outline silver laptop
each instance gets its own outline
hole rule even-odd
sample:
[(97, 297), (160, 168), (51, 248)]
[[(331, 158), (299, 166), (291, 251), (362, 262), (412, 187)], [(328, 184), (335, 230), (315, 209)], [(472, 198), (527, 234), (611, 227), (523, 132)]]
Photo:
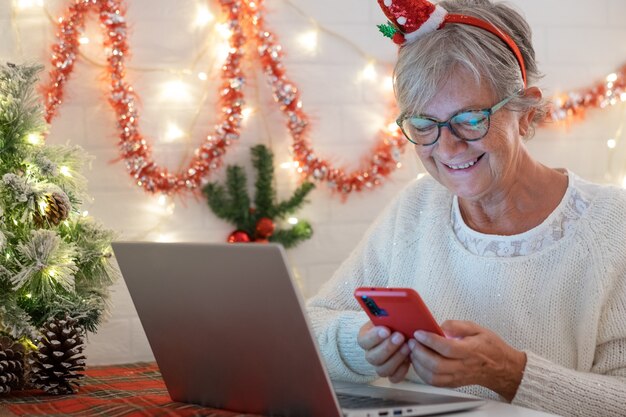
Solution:
[(441, 413), (478, 407), (484, 400), (343, 383), (332, 384), (326, 371), (297, 290), (294, 286), (282, 247), (270, 244), (230, 244), (115, 242), (112, 247), (171, 398), (176, 401), (247, 413), (287, 416), (414, 416)]

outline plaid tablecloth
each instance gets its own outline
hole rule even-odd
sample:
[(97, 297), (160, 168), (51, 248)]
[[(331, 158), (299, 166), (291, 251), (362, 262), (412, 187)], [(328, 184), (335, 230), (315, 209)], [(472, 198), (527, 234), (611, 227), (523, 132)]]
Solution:
[(77, 394), (64, 396), (51, 396), (38, 391), (22, 391), (0, 396), (0, 417), (33, 416), (112, 416), (118, 417), (179, 416), (183, 417), (200, 416), (231, 417), (242, 415), (235, 413), (182, 403), (173, 402), (168, 395), (156, 363), (139, 363), (135, 364), (100, 367), (92, 367), (88, 369)]

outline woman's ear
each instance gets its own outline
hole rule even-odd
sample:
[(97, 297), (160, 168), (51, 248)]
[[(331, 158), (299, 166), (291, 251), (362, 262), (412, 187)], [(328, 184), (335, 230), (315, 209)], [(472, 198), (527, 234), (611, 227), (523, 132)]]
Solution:
[[(521, 114), (519, 120), (519, 134), (524, 138), (527, 136), (532, 126), (532, 124), (536, 111), (534, 107)], [(538, 102), (542, 99), (543, 95), (541, 89), (535, 86), (527, 88), (524, 92), (524, 98), (532, 100)]]

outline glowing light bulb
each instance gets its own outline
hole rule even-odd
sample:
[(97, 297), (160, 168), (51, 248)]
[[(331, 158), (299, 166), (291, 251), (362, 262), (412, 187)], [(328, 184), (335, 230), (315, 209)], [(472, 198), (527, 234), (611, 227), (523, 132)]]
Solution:
[(393, 134), (397, 134), (399, 130), (399, 127), (397, 123), (393, 122), (387, 126), (388, 131), (392, 133)]
[(205, 6), (199, 6), (198, 9), (195, 21), (195, 25), (199, 27), (201, 27), (206, 26), (209, 22), (213, 21), (215, 17), (214, 16), (209, 9)]
[(255, 109), (248, 107), (246, 107), (242, 109), (242, 116), (244, 121), (248, 119), (253, 114), (254, 110)]
[(318, 30), (312, 30), (301, 34), (298, 38), (298, 43), (305, 49), (309, 52), (313, 52), (317, 49), (318, 43)]
[(82, 217), (87, 217), (89, 214), (90, 213), (86, 210), (82, 212)]
[(88, 37), (86, 36), (81, 36), (79, 39), (79, 43), (84, 45), (89, 43), (90, 41)]
[(293, 162), (284, 162), (279, 165), (281, 169), (289, 169), (293, 168)]
[(168, 100), (177, 101), (179, 102), (188, 100), (190, 97), (189, 86), (180, 80), (173, 80), (164, 84), (162, 88), (161, 98)]
[(613, 149), (615, 148), (617, 143), (615, 139), (612, 138), (607, 140), (607, 144), (608, 148)]
[(157, 236), (156, 241), (159, 242), (170, 242), (174, 241), (174, 239), (173, 235), (164, 233), (161, 233)]
[(30, 8), (39, 7), (43, 7), (43, 0), (17, 0), (16, 4), (17, 8), (22, 10)]
[(287, 220), (289, 224), (294, 225), (298, 224), (299, 220), (298, 219), (294, 217), (289, 217), (291, 218), (287, 218), (289, 219)]
[(219, 45), (216, 48), (216, 62), (221, 66), (228, 56), (230, 52), (230, 46), (226, 43)]
[(72, 175), (70, 171), (69, 167), (65, 166), (61, 166), (60, 169), (60, 173), (65, 176), (67, 177), (71, 177)]
[(610, 73), (606, 78), (607, 82), (612, 83), (613, 83), (618, 80), (618, 75), (615, 73)]
[(370, 62), (366, 66), (361, 73), (361, 78), (364, 80), (371, 81), (375, 81), (377, 75), (374, 63)]
[(219, 23), (221, 24), (216, 25), (216, 30), (221, 37), (225, 39), (229, 39), (232, 35), (232, 32), (229, 27), (228, 24), (224, 23)]
[(30, 299), (31, 297), (32, 299), (32, 294), (31, 293), (27, 293), (25, 296), (25, 297)]
[(384, 89), (389, 92), (392, 92), (393, 90), (393, 78), (390, 76), (386, 76), (388, 77), (385, 77), (383, 85), (384, 85)]
[(158, 198), (157, 203), (159, 207), (157, 211), (164, 215), (172, 215), (174, 212), (175, 208), (175, 204), (168, 195), (164, 194), (161, 194)]
[(38, 145), (42, 143), (42, 139), (41, 135), (34, 133), (32, 133), (27, 136), (27, 140), (30, 144), (34, 145)]
[(199, 72), (198, 74), (198, 78), (203, 81), (206, 81), (208, 78), (208, 76), (206, 72)]
[(164, 138), (167, 142), (173, 142), (185, 136), (185, 134), (177, 125), (173, 123), (169, 123), (167, 129), (165, 133)]

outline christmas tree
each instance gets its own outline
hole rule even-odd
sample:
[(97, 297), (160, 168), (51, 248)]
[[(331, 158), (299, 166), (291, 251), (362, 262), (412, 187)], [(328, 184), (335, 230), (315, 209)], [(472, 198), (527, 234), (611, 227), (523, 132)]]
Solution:
[(251, 150), (253, 167), (258, 171), (255, 186), (254, 207), (248, 194), (247, 187), (247, 178), (243, 168), (236, 165), (226, 167), (226, 186), (214, 182), (207, 184), (203, 189), (210, 207), (217, 216), (233, 224), (237, 228), (227, 239), (230, 243), (259, 242), (273, 242), (282, 244), (286, 248), (290, 248), (311, 237), (313, 232), (311, 226), (307, 221), (301, 220), (291, 227), (284, 229), (276, 228), (275, 222), (279, 219), (283, 219), (301, 207), (306, 197), (316, 187), (312, 183), (305, 181), (296, 189), (290, 198), (284, 201), (277, 202), (274, 180), (273, 154), (265, 145), (256, 145)]
[[(39, 98), (35, 91), (39, 66), (0, 65), (0, 334), (5, 342), (0, 345), (0, 354), (25, 348), (25, 365), (31, 364), (31, 380), (38, 387), (52, 393), (72, 393), (76, 372), (84, 367), (83, 338), (86, 331), (95, 333), (108, 307), (109, 286), (118, 278), (119, 273), (110, 263), (111, 254), (110, 243), (115, 234), (104, 228), (82, 211), (81, 206), (89, 197), (86, 192), (86, 180), (80, 171), (90, 158), (78, 146), (48, 146), (43, 143), (45, 125)], [(4, 386), (0, 384), (0, 392), (18, 388), (17, 384)], [(0, 382), (5, 371), (0, 368)], [(7, 347), (9, 339), (14, 345)]]

